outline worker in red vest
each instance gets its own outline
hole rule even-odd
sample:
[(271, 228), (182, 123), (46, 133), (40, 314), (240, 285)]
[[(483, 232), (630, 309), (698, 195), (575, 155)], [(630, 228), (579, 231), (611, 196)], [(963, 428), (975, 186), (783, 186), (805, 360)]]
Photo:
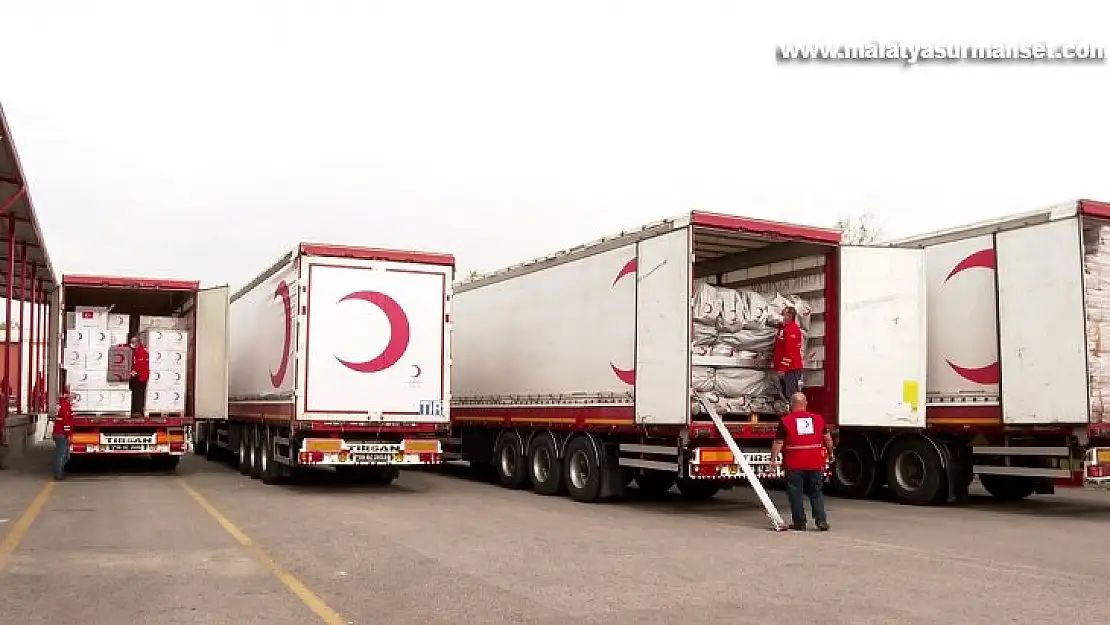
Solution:
[(52, 436), (56, 446), (53, 464), (54, 480), (62, 480), (65, 476), (65, 467), (68, 461), (70, 453), (70, 437), (72, 433), (72, 421), (73, 417), (72, 408), (68, 393), (68, 389), (64, 389), (59, 398), (57, 415), (52, 419), (53, 423)]
[(132, 349), (132, 360), (129, 384), (132, 395), (131, 416), (145, 416), (145, 401), (147, 384), (149, 377), (149, 353), (147, 349), (142, 343), (138, 336), (133, 335), (130, 339), (130, 345)]
[(770, 467), (772, 472), (777, 471), (779, 453), (783, 453), (783, 462), (792, 517), (791, 530), (804, 531), (807, 525), (802, 495), (808, 496), (816, 527), (821, 531), (828, 531), (829, 527), (823, 499), (824, 470), (828, 459), (833, 457), (834, 443), (823, 418), (819, 415), (807, 411), (807, 398), (799, 391), (790, 397), (790, 412), (781, 419), (772, 448)]
[(801, 392), (801, 381), (804, 365), (802, 352), (803, 338), (802, 330), (796, 320), (796, 309), (789, 306), (783, 309), (783, 321), (777, 334), (773, 349), (773, 369), (781, 375), (781, 386), (783, 397), (789, 399), (796, 393)]

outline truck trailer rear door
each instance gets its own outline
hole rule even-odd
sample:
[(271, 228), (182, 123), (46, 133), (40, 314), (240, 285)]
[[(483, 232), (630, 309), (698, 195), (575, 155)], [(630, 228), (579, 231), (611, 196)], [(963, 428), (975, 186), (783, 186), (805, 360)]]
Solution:
[(926, 348), (927, 344), (924, 251), (915, 249), (845, 246), (840, 249), (840, 274), (838, 315), (839, 333), (837, 346), (839, 353), (838, 424), (844, 426), (904, 427), (923, 427), (925, 423)]
[(691, 283), (690, 228), (684, 228), (640, 241), (637, 245), (636, 342), (635, 423), (659, 425), (686, 424), (690, 414), (690, 299)]
[(997, 233), (995, 241), (997, 265), (1001, 392), (1004, 424), (1082, 424), (1088, 421), (1086, 341), (1081, 240), (1078, 218), (1074, 217)]
[(226, 419), (228, 406), (229, 308), (229, 290), (226, 285), (198, 291), (196, 296), (195, 317), (195, 327), (194, 416), (201, 419)]

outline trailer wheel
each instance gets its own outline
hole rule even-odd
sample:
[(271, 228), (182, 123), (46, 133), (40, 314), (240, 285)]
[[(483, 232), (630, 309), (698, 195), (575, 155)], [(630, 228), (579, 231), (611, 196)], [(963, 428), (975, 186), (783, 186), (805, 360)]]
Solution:
[(711, 482), (694, 480), (687, 478), (677, 480), (676, 484), (683, 498), (689, 501), (704, 501), (714, 498), (721, 488), (721, 485)]
[(584, 503), (593, 503), (600, 498), (602, 483), (602, 464), (599, 457), (602, 452), (598, 450), (587, 436), (578, 436), (571, 441), (565, 449), (564, 466), (564, 472), (567, 490), (573, 500)]
[(153, 469), (160, 472), (175, 472), (180, 462), (181, 457), (172, 455), (158, 455), (151, 458)]
[(262, 442), (262, 426), (250, 427), (248, 440), (250, 461), (249, 468), (249, 474), (251, 478), (258, 479), (261, 477), (263, 447)]
[(495, 465), (501, 484), (507, 488), (516, 489), (524, 488), (528, 483), (528, 474), (522, 442), (519, 435), (515, 432), (507, 432), (500, 439), (497, 445)]
[(238, 429), (238, 445), (237, 464), (239, 472), (244, 475), (250, 474), (250, 445), (249, 441), (250, 431), (247, 427), (240, 426)]
[(262, 481), (266, 484), (277, 484), (281, 482), (283, 475), (281, 467), (274, 459), (274, 448), (273, 435), (270, 428), (264, 428), (262, 435), (262, 445), (260, 475)]
[(869, 444), (864, 438), (855, 436), (843, 439), (837, 447), (832, 474), (832, 486), (837, 494), (847, 498), (858, 499), (866, 499), (872, 497), (877, 489), (879, 470), (879, 465)]
[(1036, 479), (1025, 476), (980, 475), (979, 479), (983, 487), (992, 497), (1001, 501), (1018, 501), (1026, 498), (1034, 494), (1036, 490)]
[(218, 461), (221, 457), (224, 451), (219, 446), (217, 437), (215, 436), (216, 432), (213, 428), (208, 432), (209, 436), (205, 443), (205, 451), (204, 455), (207, 460), (212, 461)]
[(636, 485), (639, 491), (645, 495), (652, 497), (657, 497), (667, 492), (676, 482), (676, 475), (670, 472), (644, 469), (635, 478)]
[(552, 496), (561, 494), (565, 488), (562, 463), (558, 457), (554, 438), (550, 434), (542, 433), (533, 438), (528, 456), (529, 477), (533, 490), (541, 495)]
[(888, 486), (897, 503), (912, 505), (928, 505), (944, 499), (947, 494), (947, 479), (940, 456), (931, 442), (921, 436), (907, 436), (894, 441), (887, 452), (886, 465)]

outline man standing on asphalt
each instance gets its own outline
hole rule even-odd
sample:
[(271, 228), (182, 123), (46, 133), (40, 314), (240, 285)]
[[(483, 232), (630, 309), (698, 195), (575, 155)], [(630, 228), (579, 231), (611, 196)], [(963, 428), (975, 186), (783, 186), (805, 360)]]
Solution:
[(62, 480), (65, 476), (65, 468), (69, 458), (70, 446), (70, 439), (72, 428), (72, 408), (67, 389), (60, 395), (57, 415), (54, 417), (52, 435), (56, 446), (53, 463), (54, 480)]
[(801, 381), (804, 365), (802, 350), (803, 337), (801, 329), (796, 320), (796, 309), (789, 306), (783, 309), (783, 321), (776, 337), (773, 352), (773, 369), (781, 375), (781, 386), (784, 398), (790, 399), (796, 393), (801, 392)]
[(149, 353), (147, 349), (142, 343), (137, 335), (133, 335), (130, 339), (130, 345), (132, 349), (131, 367), (129, 385), (132, 395), (131, 415), (140, 417), (145, 415), (145, 401), (147, 384), (149, 377)]
[(770, 467), (772, 472), (777, 471), (779, 453), (783, 453), (783, 463), (786, 475), (787, 490), (792, 516), (791, 530), (804, 531), (807, 527), (802, 495), (808, 496), (816, 527), (821, 531), (828, 531), (829, 527), (823, 499), (824, 470), (828, 459), (833, 457), (834, 444), (823, 418), (819, 415), (806, 411), (807, 399), (803, 393), (797, 392), (790, 397), (790, 413), (784, 415), (780, 422), (772, 448)]

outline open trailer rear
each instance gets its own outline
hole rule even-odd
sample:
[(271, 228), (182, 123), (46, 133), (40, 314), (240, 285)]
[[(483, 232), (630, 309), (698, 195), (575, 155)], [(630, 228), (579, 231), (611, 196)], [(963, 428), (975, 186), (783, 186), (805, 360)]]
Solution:
[[(203, 289), (194, 281), (64, 274), (55, 299), (63, 324), (51, 323), (51, 343), (55, 347), (51, 365), (57, 367), (59, 385), (51, 384), (51, 406), (55, 405), (59, 391), (68, 391), (75, 411), (70, 450), (75, 457), (149, 456), (160, 469), (174, 469), (187, 449), (195, 419), (226, 415), (227, 393), (228, 291), (226, 287)], [(129, 385), (126, 342), (131, 334), (145, 338), (150, 354), (150, 373), (145, 400), (133, 408)]]
[(227, 416), (203, 421), (197, 428), (197, 451), (213, 459), (226, 452), (241, 472), (272, 484), (300, 469), (327, 468), (358, 474), (378, 483), (390, 483), (399, 469), (440, 464), (443, 438), (449, 428), (451, 293), (455, 259), (450, 255), (334, 245), (300, 244), (231, 297), (230, 397)]
[(803, 386), (812, 407), (837, 425), (908, 429), (925, 425), (924, 369), (925, 331), (923, 252), (911, 249), (841, 247), (841, 232), (695, 211), (476, 278), (456, 286), (451, 456), (494, 471), (505, 486), (552, 494), (568, 491), (575, 500), (590, 501), (619, 493), (633, 479), (642, 490), (661, 491), (676, 484), (687, 498), (705, 498), (741, 480), (742, 472), (720, 430), (701, 408), (699, 397), (715, 405), (727, 429), (759, 476), (768, 477), (769, 448), (785, 406), (768, 363), (777, 317), (786, 303), (798, 308), (807, 337)]

